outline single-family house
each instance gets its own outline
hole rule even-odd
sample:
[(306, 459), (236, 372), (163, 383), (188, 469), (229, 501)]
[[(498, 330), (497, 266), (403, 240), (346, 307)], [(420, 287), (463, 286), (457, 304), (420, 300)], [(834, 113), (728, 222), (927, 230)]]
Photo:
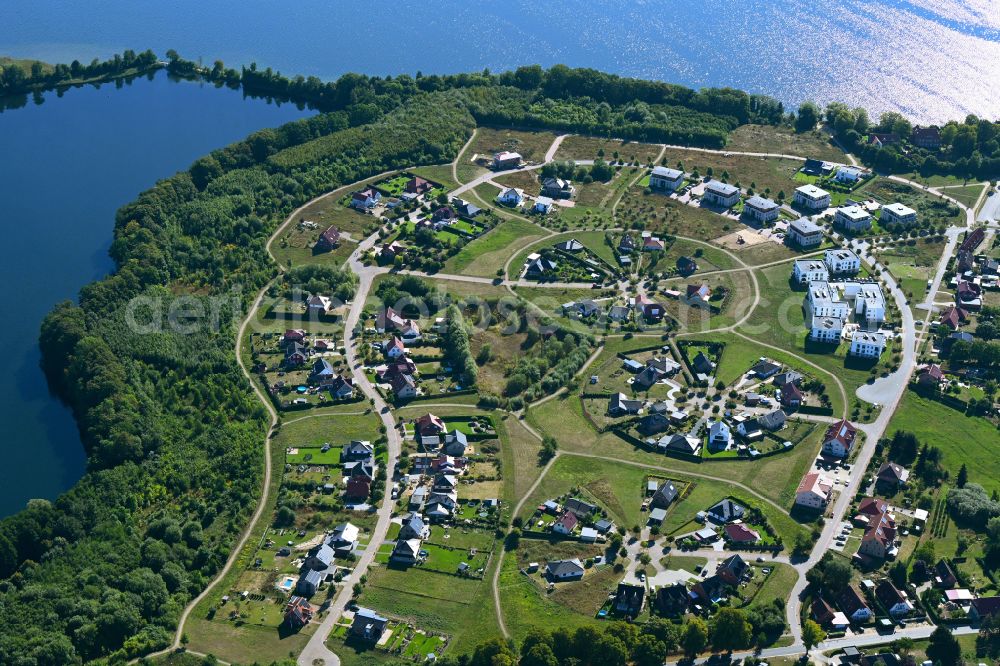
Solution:
[(332, 379), (329, 383), (328, 388), (333, 398), (338, 399), (345, 399), (353, 396), (354, 390), (354, 379), (349, 375), (341, 374)]
[(449, 226), (459, 220), (459, 213), (450, 206), (442, 206), (435, 210), (432, 215), (432, 221), (437, 228)]
[(360, 532), (359, 528), (351, 523), (347, 522), (336, 526), (332, 534), (328, 537), (327, 542), (334, 550), (336, 557), (346, 557), (352, 555), (356, 550), (358, 544)]
[(727, 588), (726, 582), (716, 573), (696, 583), (692, 588), (691, 593), (693, 597), (709, 605), (717, 603), (726, 598)]
[(627, 233), (623, 233), (619, 241), (618, 250), (620, 254), (628, 254), (635, 250), (635, 243), (633, 238)]
[(738, 421), (736, 428), (738, 435), (745, 440), (754, 441), (763, 438), (763, 432), (758, 419), (754, 417)]
[(376, 642), (380, 639), (388, 624), (389, 620), (379, 615), (376, 611), (365, 608), (358, 608), (354, 613), (354, 617), (350, 628), (348, 632), (351, 636), (371, 642)]
[(414, 176), (407, 181), (403, 189), (404, 192), (413, 196), (420, 196), (430, 191), (434, 188), (434, 184), (427, 180), (418, 176)]
[(797, 188), (794, 194), (793, 203), (801, 207), (811, 211), (820, 211), (829, 207), (831, 201), (831, 197), (830, 193), (812, 184), (807, 184)]
[(547, 214), (551, 212), (553, 205), (553, 199), (545, 196), (540, 196), (536, 198), (533, 208), (533, 211), (540, 214)]
[(684, 175), (683, 171), (662, 166), (655, 166), (650, 174), (649, 181), (649, 185), (650, 189), (672, 192), (680, 188), (684, 182)]
[(835, 611), (822, 597), (818, 596), (814, 599), (811, 609), (814, 620), (822, 626), (838, 631), (846, 629), (849, 625), (849, 621), (846, 615), (839, 611)]
[(334, 369), (331, 363), (324, 358), (318, 358), (313, 363), (310, 374), (310, 381), (316, 383), (331, 379), (335, 373)]
[(779, 408), (757, 417), (757, 420), (761, 427), (772, 432), (779, 430), (784, 427), (787, 418), (785, 412)]
[(422, 557), (420, 556), (421, 542), (419, 539), (410, 539), (398, 538), (390, 555), (390, 561), (393, 562), (406, 565), (414, 565), (418, 563)]
[(629, 399), (625, 394), (620, 392), (613, 395), (610, 400), (608, 410), (610, 415), (616, 415), (637, 414), (641, 409), (643, 404), (642, 400)]
[(616, 612), (633, 618), (639, 615), (643, 608), (646, 589), (644, 585), (636, 585), (623, 583), (619, 583), (616, 592), (614, 602), (614, 608)]
[(599, 509), (596, 505), (577, 498), (568, 498), (564, 504), (564, 509), (577, 515), (577, 517), (582, 518), (589, 516)]
[(741, 522), (734, 522), (724, 526), (723, 530), (726, 538), (729, 542), (739, 544), (752, 544), (760, 541), (760, 534), (756, 531)]
[(775, 362), (765, 358), (761, 358), (758, 362), (751, 367), (750, 371), (753, 375), (756, 378), (764, 380), (769, 378), (780, 372), (782, 366)]
[(403, 518), (400, 530), (398, 534), (398, 538), (405, 540), (415, 539), (422, 540), (428, 537), (429, 533), (429, 528), (424, 521), (422, 516), (418, 513), (412, 511), (409, 515)]
[(913, 611), (913, 605), (901, 591), (888, 579), (885, 579), (875, 587), (875, 596), (879, 602), (893, 618), (898, 618), (906, 616)]
[(666, 451), (672, 451), (678, 453), (689, 455), (696, 455), (701, 447), (700, 442), (697, 438), (686, 435), (676, 433), (665, 437), (658, 441), (658, 449), (662, 443), (662, 448)]
[(388, 243), (384, 243), (380, 248), (378, 255), (379, 261), (385, 264), (394, 262), (396, 258), (405, 254), (406, 248), (403, 244), (397, 241), (393, 241)]
[(576, 528), (579, 522), (579, 520), (576, 514), (570, 511), (566, 511), (553, 525), (552, 530), (556, 533), (564, 535), (571, 535)]
[(851, 166), (839, 166), (834, 176), (834, 180), (841, 184), (850, 185), (856, 183), (864, 177), (866, 172), (860, 168)]
[(796, 409), (802, 405), (804, 396), (800, 388), (794, 383), (789, 382), (779, 386), (780, 401), (783, 406), (790, 409)]
[(530, 259), (526, 266), (525, 273), (525, 277), (532, 279), (540, 279), (549, 275), (555, 271), (557, 267), (557, 262), (542, 256), (536, 256), (534, 259)]
[(381, 200), (381, 193), (373, 187), (370, 186), (354, 192), (353, 191), (350, 206), (359, 210), (368, 210), (375, 207)]
[(330, 226), (321, 233), (315, 245), (315, 249), (319, 251), (330, 251), (339, 247), (341, 240), (341, 235), (339, 230), (334, 226)]
[(776, 386), (780, 387), (785, 384), (789, 384), (799, 385), (803, 378), (802, 374), (793, 370), (789, 370), (776, 375), (771, 382)]
[(500, 204), (510, 207), (516, 207), (522, 205), (524, 198), (524, 191), (518, 188), (503, 188), (503, 189), (496, 199)]
[(731, 444), (732, 438), (730, 428), (723, 420), (717, 420), (711, 424), (709, 430), (708, 443), (709, 449), (720, 450), (726, 449)]
[(806, 175), (821, 176), (825, 176), (832, 173), (835, 165), (833, 163), (813, 158), (807, 158), (801, 171)]
[(851, 585), (847, 585), (837, 597), (837, 604), (852, 623), (863, 623), (869, 621), (873, 616), (872, 610), (858, 591)]
[(687, 284), (684, 302), (688, 305), (694, 307), (701, 307), (706, 308), (710, 307), (709, 301), (712, 296), (712, 289), (706, 284)]
[(444, 453), (450, 456), (463, 456), (468, 446), (468, 439), (466, 434), (460, 430), (455, 429), (445, 434), (442, 449)]
[(666, 508), (678, 497), (679, 492), (672, 481), (668, 480), (659, 485), (651, 500), (652, 506), (659, 508)]
[(325, 571), (333, 564), (335, 557), (335, 550), (328, 544), (324, 542), (312, 547), (303, 561), (303, 571), (313, 570), (318, 571)]
[(303, 365), (306, 361), (308, 357), (308, 352), (304, 346), (297, 342), (293, 342), (285, 346), (285, 352), (284, 363), (286, 367), (297, 367)]
[(710, 508), (706, 511), (706, 517), (713, 522), (723, 524), (742, 519), (745, 514), (745, 508), (727, 497)]
[(558, 243), (554, 246), (556, 249), (561, 251), (575, 254), (581, 252), (585, 247), (582, 242), (574, 238), (572, 238)]
[(556, 177), (547, 177), (542, 179), (541, 188), (541, 192), (545, 195), (554, 199), (570, 199), (573, 195), (575, 191), (574, 187), (569, 180)]
[(944, 377), (943, 371), (939, 365), (935, 364), (929, 364), (920, 370), (917, 377), (917, 383), (924, 386), (936, 386), (940, 384)]
[(972, 600), (968, 613), (969, 618), (974, 622), (981, 622), (984, 620), (992, 618), (1000, 614), (1000, 596), (992, 596), (990, 597), (982, 597)]
[(958, 585), (959, 581), (955, 572), (949, 561), (941, 558), (936, 564), (934, 568), (934, 584), (938, 587), (945, 589), (950, 589)]
[(705, 203), (715, 206), (728, 209), (735, 205), (739, 201), (740, 195), (740, 189), (734, 186), (713, 179), (705, 185), (702, 200)]
[(699, 374), (709, 375), (715, 370), (716, 364), (708, 358), (708, 356), (700, 350), (691, 363), (693, 369)]
[(679, 274), (683, 276), (687, 276), (695, 273), (698, 269), (698, 263), (693, 259), (686, 256), (680, 256), (675, 263)]
[(777, 203), (767, 198), (756, 195), (744, 200), (743, 217), (757, 222), (763, 225), (775, 221), (779, 217), (780, 207)]
[(316, 593), (323, 582), (325, 578), (325, 573), (314, 569), (309, 569), (300, 576), (296, 584), (295, 590), (297, 594), (305, 598), (310, 598)]
[(640, 294), (635, 300), (635, 305), (637, 310), (642, 313), (643, 317), (648, 321), (659, 321), (663, 316), (665, 311), (662, 305), (650, 299), (644, 294)]
[(680, 616), (687, 612), (689, 606), (691, 601), (691, 595), (685, 583), (678, 581), (671, 585), (667, 585), (657, 588), (652, 602), (661, 614), (669, 616)]
[(285, 608), (284, 623), (293, 630), (297, 630), (309, 624), (313, 618), (314, 614), (314, 608), (306, 599), (300, 596), (292, 596)]
[(580, 560), (575, 558), (570, 560), (557, 560), (546, 562), (546, 575), (549, 580), (555, 582), (578, 580), (582, 578), (585, 570), (583, 565)]
[(367, 499), (370, 495), (372, 479), (360, 475), (347, 478), (344, 494), (345, 498), (351, 501), (361, 501)]
[(877, 481), (890, 487), (895, 489), (906, 484), (910, 472), (904, 467), (895, 463), (890, 461), (885, 461), (880, 467), (876, 475)]
[(671, 420), (667, 414), (657, 412), (648, 414), (641, 419), (638, 426), (638, 430), (645, 435), (650, 435), (660, 433), (666, 431), (671, 425)]
[(399, 400), (407, 400), (417, 397), (418, 393), (414, 378), (410, 374), (393, 373), (390, 378), (389, 384), (395, 398)]
[(662, 251), (666, 250), (666, 244), (661, 238), (650, 235), (643, 238), (642, 250), (647, 252)]
[(342, 449), (341, 456), (341, 462), (347, 462), (373, 459), (374, 454), (374, 448), (370, 441), (364, 440), (352, 440)]
[(473, 219), (481, 213), (482, 209), (460, 198), (452, 198), (452, 203), (462, 217), (469, 219)]

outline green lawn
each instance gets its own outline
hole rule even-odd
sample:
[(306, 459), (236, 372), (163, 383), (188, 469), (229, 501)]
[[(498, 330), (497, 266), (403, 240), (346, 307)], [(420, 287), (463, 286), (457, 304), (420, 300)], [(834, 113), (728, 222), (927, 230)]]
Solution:
[(529, 222), (518, 219), (512, 219), (500, 223), (495, 228), (464, 246), (459, 252), (447, 261), (442, 272), (487, 277), (494, 277), (497, 271), (503, 267), (508, 258), (520, 248), (545, 235), (544, 230)]
[(1000, 491), (1000, 458), (996, 454), (996, 445), (1000, 438), (998, 430), (983, 418), (967, 416), (937, 401), (924, 398), (907, 390), (887, 429), (887, 436), (898, 430), (913, 432), (922, 443), (941, 448), (943, 455), (942, 465), (954, 475), (964, 463), (967, 467), (970, 481), (981, 484), (989, 492)]
[(846, 162), (846, 155), (833, 144), (828, 135), (820, 130), (799, 133), (788, 127), (777, 127), (769, 125), (746, 124), (737, 128), (730, 133), (726, 146), (729, 150), (745, 152), (759, 152), (788, 154), (837, 162)]

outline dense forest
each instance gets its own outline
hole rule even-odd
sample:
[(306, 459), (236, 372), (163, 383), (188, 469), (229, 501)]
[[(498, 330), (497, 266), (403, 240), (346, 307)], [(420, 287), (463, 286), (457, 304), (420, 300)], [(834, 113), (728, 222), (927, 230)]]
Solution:
[[(261, 131), (196, 161), (189, 169), (161, 181), (117, 212), (111, 254), (118, 267), (112, 276), (82, 288), (78, 304), (62, 303), (46, 318), (41, 331), (43, 366), (52, 386), (74, 409), (88, 455), (88, 472), (74, 488), (52, 502), (40, 500), (0, 524), (0, 663), (25, 666), (123, 660), (169, 644), (182, 608), (220, 568), (259, 496), (266, 417), (239, 368), (233, 351), (236, 325), (253, 295), (277, 274), (264, 246), (269, 233), (293, 209), (320, 193), (395, 167), (451, 161), (478, 122), (592, 132), (599, 135), (722, 146), (731, 129), (746, 122), (790, 123), (796, 120), (775, 100), (728, 89), (695, 91), (681, 86), (623, 78), (585, 69), (522, 67), (513, 72), (383, 78), (351, 74), (329, 83), (248, 67), (236, 72), (219, 63), (206, 69), (168, 52), (170, 72), (242, 87), (247, 94), (280, 96), (322, 111), (313, 117)], [(583, 361), (587, 351), (577, 338), (556, 335), (518, 365), (507, 393), (540, 394)], [(17, 64), (3, 65), (4, 91), (57, 87), (70, 79), (117, 75), (156, 63), (150, 52), (98, 64), (24, 70)], [(972, 143), (969, 118), (955, 132), (936, 168), (961, 164), (949, 156), (972, 145), (966, 165), (978, 155), (982, 166), (997, 144), (979, 120)], [(350, 295), (354, 282), (339, 275), (315, 273), (298, 277), (337, 285), (340, 295)], [(179, 304), (184, 326), (169, 316)]]

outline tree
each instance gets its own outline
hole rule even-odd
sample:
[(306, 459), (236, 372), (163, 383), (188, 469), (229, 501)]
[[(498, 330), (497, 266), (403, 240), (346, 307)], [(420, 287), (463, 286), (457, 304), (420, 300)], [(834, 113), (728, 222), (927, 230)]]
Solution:
[(748, 647), (751, 643), (752, 629), (745, 612), (739, 609), (730, 607), (724, 607), (719, 610), (712, 622), (711, 641), (714, 649), (722, 651), (731, 651)]
[(926, 654), (928, 659), (942, 666), (955, 666), (961, 662), (961, 647), (958, 641), (946, 627), (939, 625), (930, 636), (929, 644), (926, 650)]
[(803, 626), (802, 635), (802, 639), (808, 653), (812, 648), (823, 641), (826, 637), (826, 633), (819, 624), (812, 620), (806, 620)]
[(530, 648), (526, 653), (522, 652), (523, 655), (520, 661), (520, 666), (558, 666), (559, 662), (550, 646), (544, 643), (537, 643)]
[(889, 576), (896, 588), (905, 586), (907, 578), (907, 566), (905, 562), (901, 561), (897, 561), (889, 568)]
[(680, 643), (685, 656), (692, 659), (707, 647), (709, 634), (707, 624), (700, 618), (696, 617), (692, 617), (685, 624)]
[(795, 128), (797, 132), (804, 132), (813, 130), (821, 118), (821, 112), (818, 106), (814, 102), (806, 101), (799, 108), (798, 115), (795, 122)]
[(635, 666), (661, 666), (665, 661), (668, 654), (668, 646), (662, 641), (658, 640), (656, 636), (647, 633), (640, 636), (633, 650), (632, 655)]
[(961, 466), (956, 478), (956, 486), (959, 488), (964, 488), (968, 480), (968, 472), (966, 464), (963, 463)]

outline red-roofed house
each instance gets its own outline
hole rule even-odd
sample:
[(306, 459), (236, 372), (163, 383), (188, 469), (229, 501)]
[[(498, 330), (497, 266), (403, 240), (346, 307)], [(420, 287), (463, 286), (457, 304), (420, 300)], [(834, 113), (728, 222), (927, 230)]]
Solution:
[(966, 311), (956, 306), (950, 306), (943, 311), (939, 320), (939, 324), (947, 326), (953, 330), (957, 330), (962, 324), (966, 323), (968, 319), (968, 315)]
[(578, 517), (571, 511), (566, 511), (554, 524), (552, 528), (554, 532), (565, 535), (570, 535), (576, 527), (579, 521)]
[(316, 249), (323, 251), (328, 251), (339, 247), (341, 240), (341, 235), (337, 227), (331, 226), (321, 233), (316, 244)]
[(824, 437), (822, 452), (827, 455), (842, 458), (846, 458), (850, 453), (857, 436), (857, 429), (845, 419), (829, 426)]
[(381, 200), (381, 194), (373, 187), (369, 186), (361, 190), (352, 193), (351, 207), (361, 210), (367, 210), (375, 207)]
[(433, 189), (433, 184), (425, 179), (417, 176), (409, 180), (404, 187), (404, 192), (419, 196)]
[(726, 524), (724, 528), (726, 538), (730, 541), (736, 543), (755, 543), (759, 541), (760, 537), (759, 533), (740, 522)]
[(442, 419), (432, 414), (428, 413), (416, 419), (415, 423), (417, 434), (421, 436), (434, 436), (442, 434), (447, 429)]
[(369, 498), (371, 484), (371, 480), (364, 476), (352, 476), (347, 480), (345, 497), (356, 500), (365, 499)]
[(918, 373), (917, 380), (918, 384), (925, 385), (939, 385), (943, 378), (943, 372), (939, 365), (935, 364), (929, 364)]
[(804, 507), (820, 510), (826, 507), (829, 501), (833, 483), (829, 478), (817, 472), (810, 472), (804, 476), (797, 489), (795, 504)]
[(967, 235), (960, 247), (961, 250), (971, 252), (977, 249), (980, 244), (985, 240), (985, 230), (980, 226)]
[(790, 382), (785, 384), (781, 385), (780, 390), (781, 403), (784, 407), (793, 408), (797, 408), (802, 405), (803, 397), (803, 393), (796, 384)]

